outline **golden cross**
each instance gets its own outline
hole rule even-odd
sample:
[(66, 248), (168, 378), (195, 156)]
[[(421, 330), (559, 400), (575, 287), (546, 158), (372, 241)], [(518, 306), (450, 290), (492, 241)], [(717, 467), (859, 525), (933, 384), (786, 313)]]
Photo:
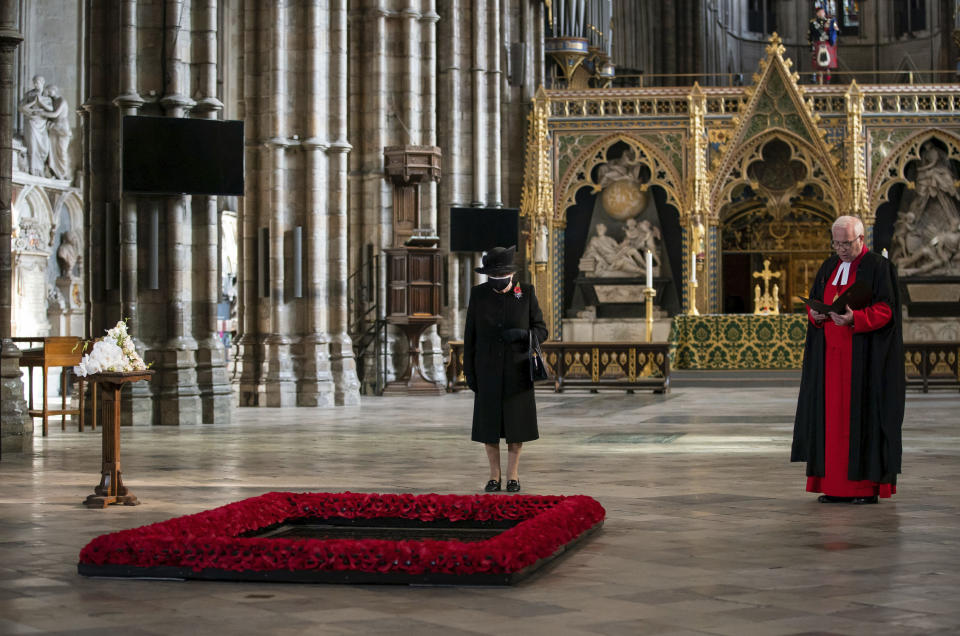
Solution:
[(763, 294), (760, 293), (760, 285), (756, 284), (755, 297), (755, 314), (766, 314), (768, 313), (779, 314), (779, 286), (775, 284), (773, 289), (773, 293), (770, 292), (770, 281), (774, 278), (780, 279), (783, 273), (782, 271), (773, 272), (769, 269), (770, 259), (764, 259), (764, 267), (762, 271), (752, 273), (753, 278), (763, 278)]

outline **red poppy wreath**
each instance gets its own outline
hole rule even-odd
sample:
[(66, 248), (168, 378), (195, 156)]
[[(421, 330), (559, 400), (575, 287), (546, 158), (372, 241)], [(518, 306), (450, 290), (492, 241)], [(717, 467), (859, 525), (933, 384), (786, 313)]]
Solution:
[(365, 583), (507, 584), (518, 582), (602, 526), (605, 511), (597, 501), (587, 496), (390, 494), (273, 492), (207, 511), (94, 538), (81, 552), (78, 569), (81, 575), (236, 580)]

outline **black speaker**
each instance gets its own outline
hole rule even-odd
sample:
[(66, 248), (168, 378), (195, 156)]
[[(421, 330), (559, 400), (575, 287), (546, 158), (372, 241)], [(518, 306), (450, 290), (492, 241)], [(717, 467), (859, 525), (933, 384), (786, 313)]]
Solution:
[(509, 247), (518, 243), (519, 221), (519, 209), (513, 208), (450, 207), (450, 252), (479, 252), (488, 251), (494, 247)]

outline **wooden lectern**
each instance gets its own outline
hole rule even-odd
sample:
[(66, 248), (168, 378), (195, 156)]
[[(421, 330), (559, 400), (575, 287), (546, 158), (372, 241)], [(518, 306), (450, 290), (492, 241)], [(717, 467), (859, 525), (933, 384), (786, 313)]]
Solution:
[(124, 384), (143, 380), (149, 380), (155, 372), (151, 370), (123, 373), (102, 373), (90, 375), (86, 378), (102, 391), (101, 406), (102, 440), (102, 460), (101, 481), (92, 494), (85, 499), (84, 505), (90, 508), (106, 508), (109, 504), (138, 505), (140, 501), (122, 483), (120, 456), (121, 389)]

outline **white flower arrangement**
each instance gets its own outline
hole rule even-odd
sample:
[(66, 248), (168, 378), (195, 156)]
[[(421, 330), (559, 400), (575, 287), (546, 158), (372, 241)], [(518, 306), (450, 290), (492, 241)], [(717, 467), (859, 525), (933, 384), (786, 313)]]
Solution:
[(126, 322), (122, 319), (111, 329), (107, 330), (105, 337), (95, 342), (91, 351), (82, 358), (80, 363), (73, 368), (76, 375), (82, 377), (103, 372), (129, 372), (146, 370), (147, 366), (135, 348), (133, 341), (127, 331)]

